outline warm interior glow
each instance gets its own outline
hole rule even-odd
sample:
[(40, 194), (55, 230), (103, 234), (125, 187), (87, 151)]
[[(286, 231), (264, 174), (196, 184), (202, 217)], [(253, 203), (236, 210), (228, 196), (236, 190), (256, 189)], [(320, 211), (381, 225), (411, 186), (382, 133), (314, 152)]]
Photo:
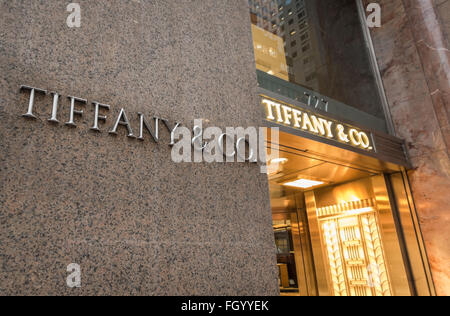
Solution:
[(288, 65), (287, 67), (286, 55), (284, 47), (284, 42), (282, 38), (264, 29), (252, 24), (252, 31), (256, 64), (256, 68), (269, 74), (289, 82)]
[[(328, 261), (328, 270), (332, 283), (333, 294), (337, 296), (388, 296), (392, 295), (388, 273), (386, 265), (379, 227), (375, 208), (370, 206), (372, 201), (367, 200), (349, 201), (342, 204), (328, 206), (317, 210), (324, 244)], [(349, 207), (359, 207), (354, 210)]]
[(270, 159), (270, 164), (283, 164), (287, 162), (289, 160), (286, 158), (276, 158), (271, 160)]
[(305, 179), (300, 179), (298, 180), (286, 183), (283, 185), (288, 186), (302, 188), (304, 189), (314, 187), (319, 185), (324, 184), (324, 182), (311, 180)]

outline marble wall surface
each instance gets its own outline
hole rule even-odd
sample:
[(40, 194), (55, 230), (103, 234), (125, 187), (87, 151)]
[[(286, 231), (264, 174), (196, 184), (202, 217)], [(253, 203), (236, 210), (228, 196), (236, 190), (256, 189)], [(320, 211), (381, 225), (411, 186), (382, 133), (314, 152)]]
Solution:
[(448, 44), (450, 40), (450, 1), (446, 0), (434, 0), (434, 4), (435, 12), (436, 12), (438, 16), (439, 22), (442, 26), (442, 31), (446, 41), (448, 46)]
[(440, 295), (450, 295), (450, 161), (449, 157), (450, 135), (450, 61), (449, 28), (450, 0), (379, 0), (382, 7), (382, 26), (371, 31), (375, 50), (397, 135), (407, 141), (409, 154), (415, 168), (409, 172), (412, 189), (437, 292)]
[[(260, 126), (260, 113), (247, 1), (185, 0), (77, 0), (81, 7), (81, 28), (67, 28), (67, 1), (1, 0), (0, 5), (0, 295), (20, 294), (67, 295), (93, 294), (172, 295), (277, 295), (278, 291), (275, 250), (267, 178), (255, 164), (174, 164), (171, 159), (168, 133), (162, 126), (160, 144), (127, 138), (125, 128), (121, 126), (116, 137), (107, 134), (121, 107), (125, 108), (133, 125), (139, 124), (136, 112), (159, 116), (191, 126), (194, 118), (205, 118), (214, 126)], [(76, 105), (85, 111), (83, 118), (76, 117), (77, 128), (47, 122), (51, 111), (51, 97), (37, 96), (35, 110), (38, 120), (22, 118), (27, 108), (28, 93), (18, 91), (21, 83), (61, 93), (59, 120), (66, 123), (69, 113), (68, 94), (89, 100), (88, 106)], [(106, 123), (101, 123), (102, 134), (88, 130), (93, 121), (93, 100), (111, 105)], [(82, 287), (73, 289), (66, 287), (66, 266), (71, 263), (80, 263)]]

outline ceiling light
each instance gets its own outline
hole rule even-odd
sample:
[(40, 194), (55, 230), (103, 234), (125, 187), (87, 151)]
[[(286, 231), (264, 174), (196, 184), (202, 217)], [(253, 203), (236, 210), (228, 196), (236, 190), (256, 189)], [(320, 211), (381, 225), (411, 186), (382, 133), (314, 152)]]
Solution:
[(305, 179), (301, 179), (285, 183), (282, 185), (287, 186), (288, 186), (306, 189), (309, 188), (324, 184), (324, 182)]
[(287, 162), (289, 160), (286, 158), (276, 158), (271, 160), (270, 159), (270, 164), (283, 164)]

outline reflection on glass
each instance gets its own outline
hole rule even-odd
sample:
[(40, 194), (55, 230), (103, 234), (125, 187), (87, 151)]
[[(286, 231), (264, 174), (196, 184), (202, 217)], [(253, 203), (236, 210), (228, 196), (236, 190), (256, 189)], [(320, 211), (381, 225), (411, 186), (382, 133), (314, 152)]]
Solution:
[(294, 292), (298, 292), (298, 285), (296, 273), (296, 267), (295, 263), (294, 254), (292, 234), (292, 228), (289, 220), (283, 220), (281, 221), (274, 221), (274, 225), (273, 225), (275, 237), (275, 241), (277, 249), (277, 263), (279, 270), (279, 283), (281, 291), (287, 292), (288, 291)]
[[(384, 115), (380, 96), (371, 65), (357, 6), (356, 0), (249, 0), (249, 5), (255, 44), (255, 54), (257, 61), (257, 68), (269, 74), (312, 90), (322, 95), (358, 109), (384, 120)], [(262, 51), (277, 52), (278, 60), (261, 59)], [(285, 53), (285, 62), (280, 62), (279, 54)], [(269, 40), (261, 41), (264, 36)]]
[(295, 210), (295, 204), (294, 197), (287, 195), (281, 186), (272, 186), (271, 197), (272, 195), (272, 210), (273, 226), (277, 255), (277, 263), (280, 291), (282, 295), (299, 295), (299, 282), (297, 274), (298, 257), (296, 255), (300, 250), (298, 246), (299, 240), (298, 232), (295, 231), (298, 226), (298, 221)]
[(269, 74), (284, 80), (288, 80), (289, 79), (287, 71), (287, 67), (285, 53), (282, 39), (274, 34), (267, 31), (252, 24), (252, 33), (253, 37), (256, 68)]

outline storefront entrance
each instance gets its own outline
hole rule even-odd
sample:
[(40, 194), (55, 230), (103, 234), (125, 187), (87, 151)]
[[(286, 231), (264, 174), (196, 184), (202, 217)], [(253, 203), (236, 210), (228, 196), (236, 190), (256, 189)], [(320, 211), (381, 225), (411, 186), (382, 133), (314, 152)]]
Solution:
[(402, 173), (395, 170), (395, 166), (388, 167), (367, 162), (363, 156), (358, 154), (340, 155), (329, 145), (329, 157), (320, 157), (311, 143), (301, 137), (281, 132), (279, 144), (268, 142), (268, 148), (279, 150), (279, 157), (270, 161), (268, 168), (274, 234), (277, 252), (280, 293), (285, 296), (307, 296), (316, 295), (347, 296), (383, 296), (416, 294), (417, 289), (411, 280), (411, 276), (405, 255), (405, 236), (399, 227), (398, 206), (404, 204), (405, 195), (404, 188), (397, 183), (402, 177)]

